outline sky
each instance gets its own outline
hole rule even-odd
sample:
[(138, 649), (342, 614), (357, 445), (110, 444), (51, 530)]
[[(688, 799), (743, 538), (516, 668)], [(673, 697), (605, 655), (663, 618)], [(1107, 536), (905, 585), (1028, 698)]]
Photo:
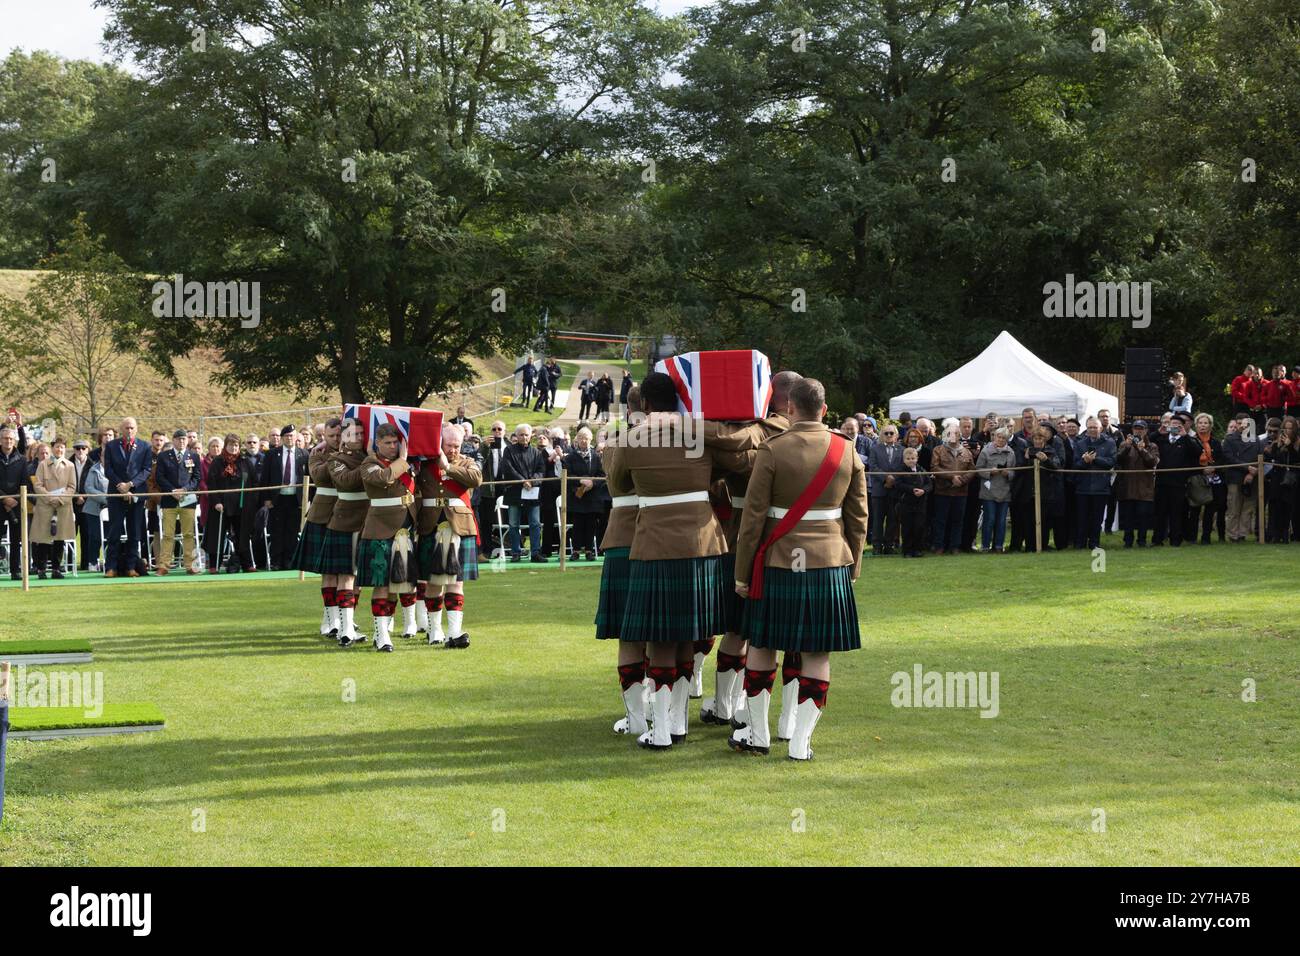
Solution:
[[(0, 0), (0, 57), (16, 47), (29, 51), (40, 49), (48, 50), (69, 59), (87, 59), (103, 62), (108, 59), (101, 46), (102, 31), (107, 20), (107, 11), (94, 6), (94, 0)], [(667, 16), (708, 0), (644, 0)]]

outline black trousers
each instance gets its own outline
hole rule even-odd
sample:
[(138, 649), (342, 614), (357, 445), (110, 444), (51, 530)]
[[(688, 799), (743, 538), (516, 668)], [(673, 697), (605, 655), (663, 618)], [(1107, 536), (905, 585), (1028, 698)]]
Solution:
[(270, 563), (272, 567), (283, 569), (288, 567), (291, 562), (298, 538), (301, 515), (301, 506), (295, 496), (276, 495), (267, 518), (270, 538)]
[[(1033, 499), (1032, 496), (1022, 499), (1013, 499), (1010, 505), (1009, 512), (1011, 526), (1009, 550), (1030, 552), (1037, 551), (1036, 530)], [(1044, 516), (1044, 545), (1046, 545), (1047, 524)]]
[(1185, 481), (1174, 484), (1156, 485), (1153, 507), (1153, 544), (1162, 544), (1167, 537), (1171, 546), (1180, 546), (1183, 538), (1185, 503)]
[(1086, 548), (1090, 550), (1099, 547), (1103, 515), (1107, 501), (1107, 494), (1086, 494), (1080, 493), (1076, 495), (1077, 500), (1076, 509), (1077, 522), (1075, 536), (1075, 547), (1081, 549)]
[(899, 534), (899, 503), (888, 495), (871, 496), (869, 504), (870, 510), (871, 541), (876, 552), (896, 546)]
[(968, 493), (966, 510), (964, 514), (961, 541), (961, 551), (966, 552), (973, 548), (977, 531), (977, 527), (982, 508), (979, 497), (980, 482), (976, 481), (971, 484)]
[(1294, 509), (1293, 495), (1284, 493), (1270, 498), (1267, 503), (1267, 535), (1270, 543), (1289, 543), (1291, 539), (1290, 532), (1290, 527)]
[(7, 552), (11, 578), (16, 579), (21, 578), (22, 567), (20, 555), (21, 549), (21, 536), (20, 509), (16, 506), (12, 509), (6, 509), (0, 504), (0, 539), (4, 538), (4, 529), (7, 529)]
[(1185, 533), (1189, 527), (1191, 532), (1184, 534), (1188, 538), (1195, 538), (1198, 525), (1200, 527), (1201, 539), (1204, 543), (1210, 541), (1217, 525), (1219, 540), (1223, 541), (1226, 536), (1226, 507), (1227, 485), (1222, 483), (1211, 486), (1215, 497), (1211, 503), (1203, 506), (1188, 506), (1188, 519), (1185, 525)]
[(1119, 504), (1119, 517), (1125, 545), (1135, 543), (1145, 546), (1153, 518), (1153, 502), (1140, 500), (1121, 500)]
[(592, 400), (588, 397), (584, 397), (581, 402), (580, 408), (579, 421), (586, 421), (593, 404)]
[(924, 508), (913, 508), (901, 509), (900, 518), (902, 541), (902, 549), (905, 554), (922, 553), (926, 550), (926, 514)]
[(571, 551), (575, 554), (580, 551), (594, 554), (597, 546), (596, 530), (600, 517), (599, 513), (586, 513), (570, 512), (570, 519), (573, 526), (571, 532)]
[(542, 526), (542, 553), (548, 556), (553, 552), (558, 553), (559, 547), (559, 534), (558, 523), (559, 515), (557, 504), (558, 481), (546, 481), (541, 484), (540, 488), (539, 515)]
[(81, 547), (79, 561), (79, 570), (87, 570), (90, 562), (98, 562), (102, 543), (102, 526), (99, 514), (91, 514), (83, 510), (79, 517), (79, 524), (81, 536)]

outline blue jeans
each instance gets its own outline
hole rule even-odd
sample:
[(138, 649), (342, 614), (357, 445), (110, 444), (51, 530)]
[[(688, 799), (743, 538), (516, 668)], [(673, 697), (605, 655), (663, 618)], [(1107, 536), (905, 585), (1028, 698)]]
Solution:
[(1006, 525), (1010, 502), (1004, 501), (982, 500), (982, 548), (987, 551), (992, 547), (1001, 550), (1004, 546)]
[(509, 541), (512, 557), (519, 557), (521, 553), (520, 529), (521, 511), (526, 509), (531, 553), (534, 557), (542, 555), (542, 537), (539, 505), (535, 503), (518, 503), (508, 505)]
[[(140, 545), (145, 539), (145, 503), (143, 495), (138, 495), (132, 503), (128, 504), (125, 498), (112, 498), (108, 500), (109, 521), (105, 533), (105, 571), (112, 570), (122, 575), (131, 570), (144, 571), (144, 565), (140, 558)], [(124, 548), (121, 538), (124, 533), (127, 539)]]
[(966, 498), (965, 491), (960, 495), (934, 495), (933, 502), (932, 529), (932, 547), (937, 550), (959, 551)]

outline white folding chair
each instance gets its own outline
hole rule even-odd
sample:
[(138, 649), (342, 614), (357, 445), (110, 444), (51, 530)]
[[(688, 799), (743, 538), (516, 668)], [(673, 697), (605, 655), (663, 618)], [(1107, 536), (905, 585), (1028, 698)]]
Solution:
[(556, 519), (555, 523), (557, 534), (557, 541), (562, 542), (567, 542), (567, 547), (572, 548), (572, 539), (571, 534), (566, 538), (566, 534), (571, 533), (573, 525), (571, 521), (562, 525), (560, 516), (563, 514), (563, 495), (556, 497)]
[(496, 521), (494, 526), (499, 538), (500, 546), (491, 550), (490, 559), (506, 558), (508, 549), (507, 541), (509, 526), (504, 517), (505, 508), (503, 496), (498, 496), (495, 503), (494, 512)]

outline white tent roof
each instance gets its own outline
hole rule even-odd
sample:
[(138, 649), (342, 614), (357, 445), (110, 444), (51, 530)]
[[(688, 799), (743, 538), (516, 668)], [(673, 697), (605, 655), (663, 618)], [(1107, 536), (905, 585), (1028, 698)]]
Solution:
[(1116, 397), (1086, 385), (1047, 365), (1004, 330), (981, 354), (951, 373), (919, 389), (891, 398), (888, 415), (893, 419), (906, 410), (915, 418), (922, 415), (935, 419), (950, 416), (977, 418), (991, 412), (1016, 418), (1024, 407), (1033, 407), (1038, 413), (1065, 414), (1083, 419), (1105, 407), (1118, 419), (1118, 401)]

